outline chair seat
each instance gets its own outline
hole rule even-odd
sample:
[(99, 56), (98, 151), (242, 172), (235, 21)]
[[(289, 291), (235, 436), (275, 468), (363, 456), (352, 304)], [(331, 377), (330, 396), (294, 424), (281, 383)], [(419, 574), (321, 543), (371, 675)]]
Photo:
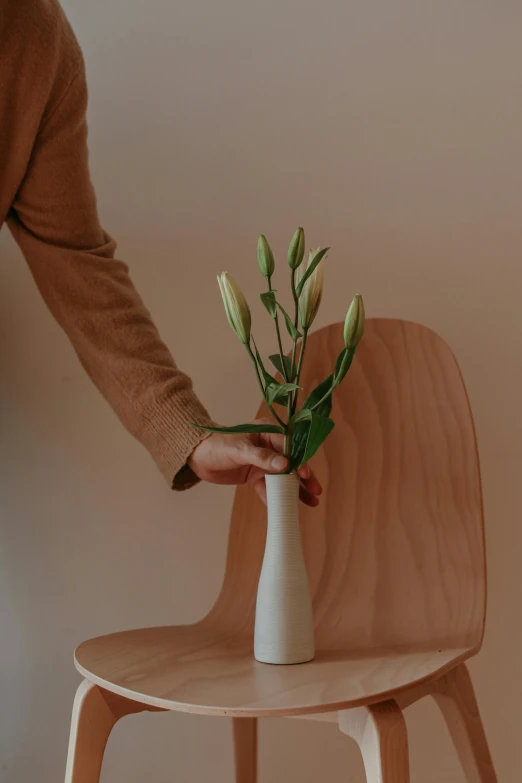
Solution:
[(231, 637), (201, 623), (196, 625), (152, 628), (123, 632), (95, 638), (80, 645), (75, 652), (76, 668), (90, 681), (108, 690), (144, 704), (165, 709), (211, 715), (224, 715), (240, 717), (272, 717), (311, 714), (358, 706), (382, 700), (390, 694), (433, 677), (473, 654), (475, 650), (466, 648), (422, 649), (382, 649), (339, 651), (318, 650), (314, 662), (290, 666), (281, 666), (258, 663), (253, 656), (252, 639)]

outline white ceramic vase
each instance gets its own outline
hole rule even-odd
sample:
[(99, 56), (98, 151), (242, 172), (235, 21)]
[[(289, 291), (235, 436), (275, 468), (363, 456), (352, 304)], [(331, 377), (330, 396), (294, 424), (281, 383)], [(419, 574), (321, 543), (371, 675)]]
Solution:
[(254, 655), (259, 662), (275, 664), (294, 664), (307, 662), (314, 658), (314, 625), (312, 605), (307, 573), (302, 550), (299, 520), (299, 480), (296, 474), (266, 475), (268, 519), (266, 544), (263, 563), (258, 587), (255, 624)]

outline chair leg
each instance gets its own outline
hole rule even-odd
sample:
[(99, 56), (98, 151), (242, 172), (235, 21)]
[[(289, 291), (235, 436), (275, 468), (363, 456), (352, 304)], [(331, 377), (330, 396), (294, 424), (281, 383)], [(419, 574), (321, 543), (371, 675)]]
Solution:
[(467, 779), (468, 783), (497, 783), (497, 779), (468, 669), (465, 664), (461, 664), (439, 680), (433, 690), (432, 695), (441, 711), (449, 730)]
[(368, 783), (409, 783), (409, 763), (407, 733), (405, 721), (402, 712), (394, 700), (339, 712), (339, 729), (356, 741), (361, 751)]
[(257, 718), (233, 718), (233, 725), (234, 744), (235, 764), (235, 777), (236, 783), (256, 783), (257, 777)]
[(79, 686), (74, 700), (69, 745), (65, 778), (65, 783), (98, 783), (106, 744), (111, 731), (116, 722), (126, 715), (146, 710), (158, 711), (162, 710), (118, 696), (84, 680)]

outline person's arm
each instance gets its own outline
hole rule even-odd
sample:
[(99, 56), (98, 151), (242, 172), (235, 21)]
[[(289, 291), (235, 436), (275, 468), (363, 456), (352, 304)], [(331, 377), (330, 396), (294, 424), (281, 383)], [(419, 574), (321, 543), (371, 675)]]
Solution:
[[(179, 490), (193, 485), (199, 479), (221, 484), (252, 483), (263, 498), (265, 473), (283, 471), (287, 461), (281, 457), (282, 440), (246, 436), (209, 434), (190, 426), (190, 422), (203, 425), (213, 424), (193, 390), (191, 379), (177, 368), (130, 279), (126, 265), (114, 259), (115, 243), (100, 227), (88, 165), (86, 113), (87, 91), (83, 59), (77, 42), (57, 0), (31, 4), (33, 28), (29, 30), (18, 2), (9, 8), (15, 15), (8, 27), (24, 45), (12, 60), (33, 58), (28, 85), (37, 80), (38, 95), (18, 93), (18, 101), (26, 100), (33, 114), (43, 88), (42, 116), (38, 118), (38, 129), (21, 186), (14, 198), (7, 222), (28, 263), (45, 302), (70, 339), (86, 370), (129, 431), (148, 449), (171, 486)], [(308, 467), (299, 470), (302, 481), (301, 494), (303, 501), (315, 506), (321, 488)], [(46, 34), (35, 44), (43, 30)]]
[(195, 474), (185, 467), (188, 457), (207, 434), (190, 427), (189, 423), (210, 424), (210, 418), (193, 391), (191, 380), (177, 368), (169, 351), (162, 341), (130, 278), (125, 264), (114, 259), (115, 243), (100, 227), (88, 165), (86, 113), (87, 91), (82, 56), (76, 49), (77, 69), (58, 93), (53, 91), (45, 110), (24, 180), (16, 196), (7, 222), (29, 265), (40, 292), (52, 313), (69, 337), (85, 369), (128, 429), (149, 451), (168, 481), (177, 488), (184, 488), (196, 482)]

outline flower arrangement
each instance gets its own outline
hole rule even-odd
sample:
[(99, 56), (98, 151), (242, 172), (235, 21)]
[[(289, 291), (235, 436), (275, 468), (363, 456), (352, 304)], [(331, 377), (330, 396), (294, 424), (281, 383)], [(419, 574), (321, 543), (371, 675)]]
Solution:
[[(266, 370), (251, 331), (251, 314), (247, 301), (237, 284), (226, 271), (217, 277), (227, 318), (231, 327), (245, 347), (253, 364), (262, 395), (275, 420), (275, 424), (245, 424), (228, 427), (199, 427), (211, 431), (225, 433), (246, 433), (259, 432), (280, 433), (284, 435), (284, 453), (288, 460), (288, 474), (307, 461), (315, 454), (333, 429), (334, 423), (330, 416), (332, 405), (332, 394), (346, 376), (364, 331), (365, 317), (363, 300), (359, 293), (355, 295), (348, 309), (344, 326), (344, 346), (340, 352), (332, 373), (315, 388), (298, 408), (300, 387), (299, 383), (305, 355), (308, 332), (317, 314), (322, 299), (325, 258), (329, 248), (311, 250), (305, 262), (305, 237), (303, 228), (298, 228), (290, 242), (287, 259), (290, 272), (290, 282), (294, 308), (293, 318), (289, 315), (276, 296), (277, 292), (272, 286), (275, 264), (273, 253), (265, 236), (261, 235), (258, 240), (257, 257), (259, 268), (266, 280), (267, 290), (259, 296), (274, 323), (279, 351), (268, 358), (281, 376), (281, 381)], [(284, 352), (280, 324), (281, 315), (292, 344), (290, 356)]]

